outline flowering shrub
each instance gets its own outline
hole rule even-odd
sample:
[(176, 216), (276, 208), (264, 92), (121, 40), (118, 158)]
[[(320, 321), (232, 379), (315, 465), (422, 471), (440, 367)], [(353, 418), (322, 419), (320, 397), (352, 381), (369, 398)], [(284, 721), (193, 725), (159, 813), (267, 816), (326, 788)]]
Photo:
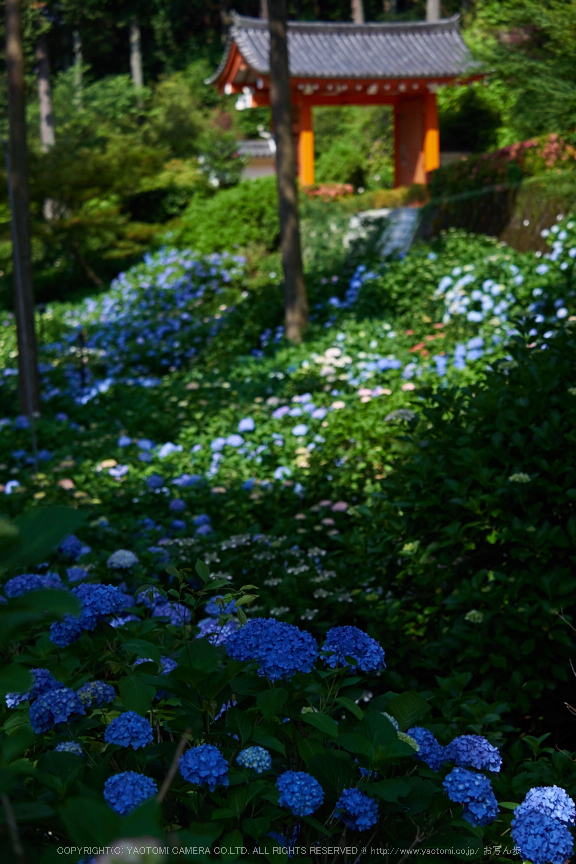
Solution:
[[(447, 831), (466, 851), (508, 836), (511, 803), (545, 784), (574, 791), (569, 757), (540, 745), (550, 704), (533, 700), (564, 677), (570, 637), (554, 608), (570, 616), (571, 453), (575, 231), (569, 217), (549, 230), (550, 254), (534, 258), (455, 231), (397, 261), (369, 262), (318, 280), (318, 304), (307, 344), (288, 349), (276, 319), (267, 336), (255, 312), (257, 290), (233, 256), (205, 257), (164, 250), (130, 272), (96, 300), (46, 314), (42, 361), (43, 417), (33, 422), (14, 415), (13, 319), (0, 329), (2, 358), (0, 439), (4, 508), (18, 519), (19, 546), (5, 545), (0, 639), (7, 668), (0, 754), (10, 772), (8, 790), (24, 841), (35, 853), (49, 834), (84, 844), (86, 824), (98, 823), (98, 843), (152, 829), (211, 844), (337, 844), (342, 837), (439, 847)], [(20, 553), (34, 548), (45, 505), (68, 501), (82, 517), (28, 562)], [(522, 842), (533, 842), (530, 816)], [(85, 350), (75, 340), (85, 327)]]

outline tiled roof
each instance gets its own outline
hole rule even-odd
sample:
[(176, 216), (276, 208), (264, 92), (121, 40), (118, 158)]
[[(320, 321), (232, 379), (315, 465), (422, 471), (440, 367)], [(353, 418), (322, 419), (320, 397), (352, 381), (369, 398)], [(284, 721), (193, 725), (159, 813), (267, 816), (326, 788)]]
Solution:
[[(348, 78), (371, 79), (430, 78), (456, 77), (477, 72), (479, 64), (475, 62), (459, 31), (459, 15), (433, 22), (366, 23), (288, 22), (288, 40), (290, 75), (299, 78)], [(244, 59), (257, 75), (267, 76), (269, 72), (269, 33), (267, 20), (233, 14), (226, 52), (222, 62), (210, 80), (216, 82), (223, 70), (232, 45), (236, 43)]]

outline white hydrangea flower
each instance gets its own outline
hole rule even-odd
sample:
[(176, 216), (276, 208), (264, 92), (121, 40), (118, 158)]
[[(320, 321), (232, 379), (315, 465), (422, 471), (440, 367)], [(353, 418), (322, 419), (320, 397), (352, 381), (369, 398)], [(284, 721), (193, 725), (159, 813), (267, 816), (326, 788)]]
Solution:
[(127, 569), (138, 563), (139, 559), (132, 551), (124, 549), (118, 549), (107, 559), (107, 566), (111, 569)]

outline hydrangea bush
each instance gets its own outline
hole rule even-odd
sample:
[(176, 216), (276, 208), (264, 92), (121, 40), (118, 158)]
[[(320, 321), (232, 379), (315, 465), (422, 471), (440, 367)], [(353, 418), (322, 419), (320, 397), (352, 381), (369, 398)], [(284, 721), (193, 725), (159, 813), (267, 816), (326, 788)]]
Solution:
[[(307, 344), (288, 349), (265, 290), (259, 296), (238, 258), (162, 250), (128, 273), (94, 301), (46, 311), (41, 352), (44, 415), (32, 424), (14, 410), (13, 320), (7, 315), (0, 336), (2, 358), (0, 441), (5, 511), (31, 519), (45, 503), (73, 502), (85, 518), (53, 552), (6, 567), (0, 618), (24, 616), (30, 628), (0, 633), (9, 667), (0, 746), (8, 794), (27, 854), (50, 856), (46, 837), (84, 845), (88, 824), (95, 843), (152, 833), (194, 845), (307, 846), (357, 842), (441, 848), (449, 834), (467, 856), (510, 835), (511, 803), (544, 785), (573, 787), (570, 760), (534, 736), (540, 709), (528, 712), (544, 667), (550, 684), (565, 674), (568, 645), (543, 635), (558, 596), (574, 596), (567, 573), (546, 572), (528, 609), (517, 602), (508, 562), (526, 561), (521, 584), (532, 591), (532, 567), (570, 553), (555, 525), (557, 503), (540, 513), (547, 490), (569, 515), (573, 478), (558, 459), (546, 464), (550, 442), (566, 456), (571, 421), (574, 224), (568, 218), (552, 227), (550, 256), (536, 258), (454, 232), (395, 261), (364, 263), (350, 274), (323, 274), (312, 288), (313, 319)], [(518, 816), (518, 847), (545, 858), (566, 853), (570, 825), (561, 806), (535, 793)], [(502, 430), (495, 403), (521, 400), (513, 417), (533, 426), (532, 401), (547, 390), (551, 368), (565, 386), (554, 386), (528, 466), (519, 456), (516, 419)], [(480, 412), (486, 462), (464, 475), (472, 492), (462, 495), (440, 459), (474, 458), (478, 441), (462, 442)], [(504, 683), (498, 662), (519, 664), (502, 621), (512, 622), (524, 660)], [(469, 573), (470, 531), (482, 552), (481, 575)], [(411, 515), (434, 514), (430, 537)], [(432, 477), (433, 500), (422, 495), (421, 477)], [(509, 517), (514, 543), (498, 532)], [(278, 290), (278, 278), (271, 269), (265, 289)], [(446, 429), (455, 435), (449, 447), (439, 443)], [(461, 532), (463, 500), (471, 518)], [(491, 565), (501, 546), (503, 567)], [(527, 734), (517, 741), (512, 720)], [(197, 556), (211, 565), (189, 568)]]

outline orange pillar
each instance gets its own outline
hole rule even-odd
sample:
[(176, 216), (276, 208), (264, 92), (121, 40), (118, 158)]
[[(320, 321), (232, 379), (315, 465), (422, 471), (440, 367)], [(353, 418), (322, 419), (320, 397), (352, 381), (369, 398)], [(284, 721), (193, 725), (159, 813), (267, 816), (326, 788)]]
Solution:
[(425, 96), (403, 96), (398, 99), (395, 108), (395, 186), (409, 186), (413, 184), (422, 184), (426, 183), (424, 144), (425, 146)]
[(436, 93), (427, 92), (425, 98), (425, 129), (424, 152), (425, 171), (427, 173), (434, 170), (440, 166), (440, 150), (439, 133), (438, 114)]
[(298, 145), (298, 169), (300, 186), (313, 185), (315, 181), (314, 164), (314, 136), (312, 124), (312, 109), (310, 103), (306, 102), (302, 102), (300, 106), (300, 125)]

